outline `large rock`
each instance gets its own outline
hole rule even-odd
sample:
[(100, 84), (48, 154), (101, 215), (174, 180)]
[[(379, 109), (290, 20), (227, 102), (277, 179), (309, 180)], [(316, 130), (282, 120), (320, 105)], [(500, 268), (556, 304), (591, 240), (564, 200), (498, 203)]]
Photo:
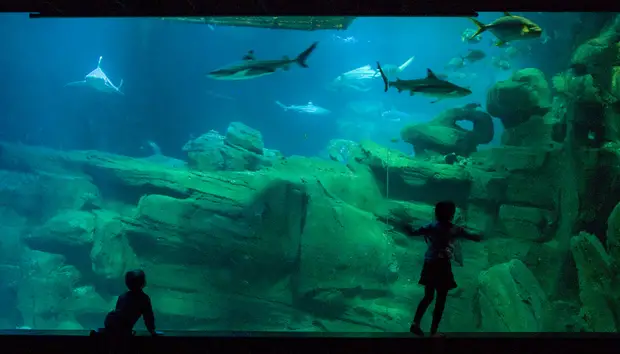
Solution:
[(18, 303), (17, 307), (21, 312), (24, 326), (32, 328), (53, 330), (94, 328), (101, 325), (102, 314), (109, 310), (111, 305), (97, 294), (92, 286), (79, 285), (80, 280), (83, 280), (80, 273), (75, 267), (64, 264), (64, 256), (35, 251), (31, 251), (21, 266), (23, 277), (17, 289)]
[(71, 211), (59, 214), (48, 220), (43, 226), (38, 228), (31, 233), (24, 235), (24, 242), (32, 249), (52, 253), (59, 254), (67, 257), (68, 262), (79, 267), (83, 266), (90, 267), (90, 259), (88, 258), (93, 242), (93, 233), (95, 229), (95, 216), (89, 212), (77, 211)]
[[(453, 153), (460, 156), (469, 156), (472, 152), (476, 151), (478, 145), (482, 144), (486, 144), (492, 141), (494, 133), (492, 117), (487, 113), (471, 108), (453, 108), (442, 112), (436, 117), (429, 122), (412, 124), (405, 126), (401, 131), (401, 137), (403, 141), (413, 145), (416, 156), (422, 157), (430, 153), (448, 154)], [(468, 130), (463, 128), (456, 124), (460, 121), (468, 121), (473, 123), (473, 130)]]
[(551, 92), (548, 84), (542, 71), (532, 68), (520, 70), (516, 72), (507, 80), (497, 82), (488, 92), (486, 107), (489, 114), (500, 119), (507, 129), (515, 127), (529, 120), (532, 116), (537, 115), (542, 116), (548, 112), (551, 104)]
[(134, 252), (124, 234), (125, 226), (120, 216), (114, 213), (107, 211), (97, 211), (95, 214), (95, 230), (93, 234), (93, 244), (90, 253), (90, 257), (92, 264), (92, 272), (106, 280), (114, 280), (121, 282), (126, 271), (139, 266)]
[(498, 231), (504, 235), (511, 238), (528, 240), (534, 242), (541, 241), (545, 235), (552, 234), (551, 230), (547, 229), (556, 223), (550, 211), (537, 208), (508, 205), (501, 205), (499, 212), (499, 224)]
[(225, 137), (213, 130), (195, 139), (189, 141), (182, 149), (188, 153), (189, 162), (189, 166), (194, 169), (202, 171), (255, 171), (271, 165), (275, 161), (279, 160), (283, 157), (278, 151), (265, 149), (261, 133), (239, 122), (234, 122), (229, 125)]
[[(385, 331), (406, 331), (423, 288), (416, 285), (427, 245), (421, 238), (408, 238), (401, 233), (404, 224), (422, 224), (433, 218), (433, 203), (443, 199), (454, 199), (460, 208), (458, 222), (486, 236), (483, 243), (462, 242), (465, 267), (453, 267), (459, 287), (451, 292), (442, 329), (477, 328), (471, 303), (478, 291), (478, 274), (493, 265), (520, 258), (529, 267), (539, 261), (538, 270), (545, 268), (547, 243), (543, 243), (548, 232), (539, 230), (539, 237), (524, 238), (512, 231), (538, 228), (555, 204), (555, 190), (547, 185), (557, 154), (545, 149), (506, 148), (476, 153), (456, 165), (414, 158), (369, 142), (341, 144), (327, 155), (332, 161), (298, 156), (271, 161), (271, 166), (255, 171), (223, 171), (219, 167), (207, 172), (167, 168), (147, 161), (93, 151), (60, 153), (22, 147), (3, 149), (0, 164), (10, 173), (70, 175), (81, 181), (89, 181), (97, 193), (83, 198), (86, 202), (50, 209), (47, 217), (25, 227), (25, 209), (10, 209), (4, 227), (16, 242), (4, 244), (15, 250), (15, 258), (0, 267), (8, 286), (0, 288), (0, 294), (17, 293), (17, 298), (10, 301), (28, 321), (17, 323), (39, 328), (77, 328), (98, 326), (123, 286), (121, 276), (128, 268), (141, 267), (147, 272), (148, 287), (161, 327), (202, 330)], [(228, 144), (222, 136), (216, 147), (261, 155), (236, 145)], [(30, 266), (17, 261), (36, 260), (49, 265), (33, 272)], [(0, 312), (0, 324), (17, 317), (13, 314)], [(92, 227), (74, 227), (71, 222), (89, 220)], [(27, 246), (46, 252), (29, 251), (21, 242), (20, 233)], [(341, 157), (340, 148), (347, 146), (346, 159)], [(26, 308), (34, 296), (39, 303)], [(545, 273), (538, 271), (538, 279), (546, 279)], [(514, 285), (521, 279), (511, 273)], [(71, 257), (80, 253), (80, 263)]]
[(544, 317), (548, 307), (547, 298), (535, 277), (521, 261), (513, 260), (509, 262), (496, 265), (487, 270), (480, 273), (479, 278), (479, 291), (478, 304), (480, 312), (480, 325), (482, 330), (486, 332), (543, 332)]
[(381, 190), (388, 191), (390, 199), (425, 202), (433, 204), (442, 200), (451, 199), (459, 202), (467, 200), (471, 185), (471, 178), (468, 171), (459, 165), (436, 164), (418, 159), (413, 159), (398, 151), (386, 148), (370, 141), (362, 141), (360, 145), (361, 151), (354, 157), (356, 161), (370, 167), (374, 174), (377, 181), (385, 186)]
[(245, 150), (262, 155), (263, 154), (264, 146), (262, 135), (260, 132), (245, 125), (239, 122), (232, 122), (228, 127), (226, 134), (225, 142), (230, 145), (239, 147)]
[(98, 200), (99, 194), (98, 189), (89, 181), (79, 176), (73, 176), (59, 173), (41, 172), (34, 170), (30, 167), (21, 167), (27, 171), (13, 170), (0, 170), (0, 200), (11, 209), (26, 217), (34, 223), (43, 222), (60, 211), (80, 209), (84, 204), (85, 200), (94, 197)]
[(535, 115), (525, 122), (511, 129), (505, 130), (502, 136), (502, 145), (519, 146), (549, 147), (549, 145), (563, 142), (566, 134), (566, 126), (564, 120), (555, 114), (547, 114), (543, 116)]
[(606, 247), (609, 252), (610, 256), (615, 263), (620, 264), (620, 203), (618, 203), (613, 210), (609, 217), (607, 221), (608, 226), (606, 236)]
[(582, 232), (571, 239), (571, 251), (578, 270), (580, 295), (582, 306), (581, 315), (592, 332), (615, 332), (619, 329), (618, 316), (620, 312), (620, 283), (618, 273), (618, 264), (613, 262), (596, 236)]
[(556, 156), (560, 150), (552, 148), (499, 147), (478, 152), (472, 155), (473, 165), (484, 171), (493, 172), (489, 174), (471, 173), (475, 177), (472, 189), (472, 199), (490, 201), (501, 201), (501, 204), (509, 204), (535, 207), (550, 210), (554, 208), (557, 197), (558, 184), (554, 181)]

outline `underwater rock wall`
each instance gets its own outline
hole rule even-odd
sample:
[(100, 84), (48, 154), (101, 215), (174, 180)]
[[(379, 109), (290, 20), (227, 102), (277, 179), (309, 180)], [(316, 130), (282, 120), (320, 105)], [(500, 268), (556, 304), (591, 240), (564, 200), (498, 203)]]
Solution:
[[(406, 224), (420, 225), (431, 220), (434, 202), (449, 198), (459, 202), (459, 221), (486, 236), (482, 243), (463, 242), (464, 266), (453, 269), (460, 287), (451, 292), (443, 326), (448, 331), (531, 331), (579, 329), (570, 311), (581, 297), (576, 282), (574, 297), (553, 303), (554, 283), (548, 276), (554, 260), (561, 255), (555, 240), (559, 224), (556, 208), (559, 185), (551, 179), (558, 174), (559, 148), (503, 147), (476, 153), (456, 165), (415, 159), (368, 141), (349, 145), (351, 157), (347, 163), (304, 157), (279, 158), (257, 171), (198, 171), (194, 169), (175, 169), (149, 161), (91, 151), (63, 152), (17, 145), (1, 145), (0, 168), (8, 177), (1, 197), (22, 202), (5, 203), (6, 229), (0, 268), (7, 281), (1, 292), (17, 310), (1, 315), (3, 325), (51, 329), (97, 328), (123, 288), (123, 272), (141, 266), (148, 274), (148, 286), (160, 328), (219, 330), (377, 331), (406, 331), (422, 290), (417, 283), (426, 244), (420, 239), (409, 239), (400, 232)], [(558, 306), (565, 310), (566, 327), (552, 327), (545, 321)], [(517, 309), (507, 305), (518, 299), (524, 301)], [(53, 187), (53, 194), (44, 184), (32, 183), (43, 179)], [(34, 186), (39, 193), (36, 199), (28, 199)]]

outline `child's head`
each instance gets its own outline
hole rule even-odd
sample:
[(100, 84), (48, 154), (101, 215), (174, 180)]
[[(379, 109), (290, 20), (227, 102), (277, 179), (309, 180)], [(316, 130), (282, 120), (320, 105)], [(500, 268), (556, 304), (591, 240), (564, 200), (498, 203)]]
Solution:
[(454, 202), (450, 201), (442, 201), (437, 203), (435, 207), (435, 217), (437, 221), (442, 222), (451, 222), (455, 216), (456, 210), (456, 206)]
[(144, 271), (139, 269), (135, 270), (128, 271), (125, 275), (125, 284), (129, 290), (134, 291), (140, 290), (146, 286), (146, 279)]

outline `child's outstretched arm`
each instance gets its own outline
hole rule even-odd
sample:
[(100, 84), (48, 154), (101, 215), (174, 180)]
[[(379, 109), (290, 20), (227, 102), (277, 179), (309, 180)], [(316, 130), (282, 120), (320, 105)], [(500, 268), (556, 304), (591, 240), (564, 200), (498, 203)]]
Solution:
[(405, 227), (405, 231), (407, 235), (411, 237), (416, 236), (424, 236), (428, 234), (430, 227), (431, 226), (427, 225), (417, 228), (415, 228), (409, 224), (408, 223)]
[(460, 227), (460, 231), (458, 237), (461, 237), (472, 241), (479, 242), (482, 240), (482, 236), (478, 234), (471, 233), (464, 229), (465, 228)]

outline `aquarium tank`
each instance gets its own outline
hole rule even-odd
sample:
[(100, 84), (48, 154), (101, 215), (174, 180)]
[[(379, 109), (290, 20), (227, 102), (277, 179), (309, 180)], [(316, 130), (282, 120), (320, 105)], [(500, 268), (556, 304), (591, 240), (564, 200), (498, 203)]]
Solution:
[[(2, 83), (0, 121), (0, 329), (72, 330), (100, 328), (125, 288), (126, 271), (144, 269), (158, 329), (176, 331), (408, 332), (425, 289), (419, 282), (428, 244), (410, 231), (434, 221), (434, 204), (449, 199), (458, 206), (454, 223), (483, 238), (480, 242), (456, 239), (451, 243), (452, 273), (458, 286), (448, 292), (441, 332), (617, 332), (620, 326), (620, 17), (617, 13), (481, 12), (478, 17), (376, 17), (31, 18), (26, 14), (0, 14), (0, 31), (7, 34), (0, 43)], [(425, 332), (431, 324), (433, 304), (420, 323)]]

